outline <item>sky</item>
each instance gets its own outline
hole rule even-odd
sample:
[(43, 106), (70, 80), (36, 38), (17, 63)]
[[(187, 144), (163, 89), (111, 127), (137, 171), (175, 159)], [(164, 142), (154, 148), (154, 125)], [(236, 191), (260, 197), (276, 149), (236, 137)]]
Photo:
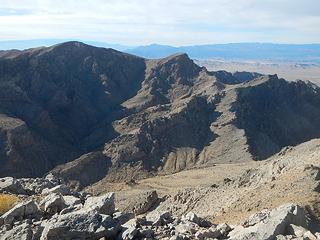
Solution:
[(153, 43), (165, 44), (177, 46), (216, 43), (245, 42), (301, 43), (320, 43), (320, 0), (314, 0), (0, 0), (0, 41), (13, 40), (42, 39), (78, 39), (130, 45), (145, 45)]

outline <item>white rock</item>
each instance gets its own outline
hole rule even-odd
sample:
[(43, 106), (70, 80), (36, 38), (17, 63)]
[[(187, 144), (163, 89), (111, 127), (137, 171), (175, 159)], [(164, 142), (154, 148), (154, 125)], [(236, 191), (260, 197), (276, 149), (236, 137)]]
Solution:
[(189, 213), (183, 216), (182, 216), (181, 220), (184, 221), (189, 221), (195, 223), (199, 225), (200, 221), (199, 217), (194, 213), (193, 212), (189, 212)]
[(72, 206), (76, 205), (81, 204), (81, 200), (78, 198), (72, 195), (67, 195), (63, 196), (64, 201), (68, 206)]
[(67, 207), (67, 205), (64, 200), (64, 199), (61, 195), (56, 193), (52, 193), (47, 196), (41, 201), (40, 205), (39, 205), (42, 210), (52, 215), (60, 212), (65, 208)]
[(291, 235), (289, 236), (280, 235), (276, 236), (276, 239), (274, 240), (286, 240), (291, 239)]
[(137, 228), (138, 224), (136, 219), (132, 219), (122, 225), (123, 231), (121, 235), (123, 240), (129, 240), (134, 239), (138, 232)]
[(4, 178), (0, 178), (0, 192), (9, 192), (15, 194), (25, 194), (26, 192), (24, 188), (22, 186), (15, 178), (11, 177), (6, 177)]
[[(275, 209), (268, 211), (264, 211), (263, 214), (259, 213), (252, 216), (249, 219), (246, 223), (250, 222), (250, 224), (243, 224), (247, 227), (238, 226), (228, 234), (230, 240), (240, 240), (261, 239), (268, 240), (275, 239), (277, 235), (284, 234), (287, 227), (291, 224), (302, 226), (306, 226), (306, 217), (305, 213), (303, 209), (297, 205), (293, 204), (285, 204)], [(260, 216), (261, 221), (257, 221), (258, 217), (256, 216)]]
[(45, 188), (52, 188), (56, 186), (57, 185), (46, 179), (40, 178), (20, 178), (22, 179), (17, 179), (17, 180), (22, 186), (24, 188), (28, 195), (36, 194), (40, 194)]
[(303, 227), (294, 225), (295, 224), (290, 224), (287, 228), (287, 234), (295, 235), (297, 237), (303, 237), (304, 233), (308, 232), (308, 230)]
[(221, 235), (220, 231), (215, 229), (216, 228), (210, 228), (208, 229), (201, 229), (196, 232), (195, 236), (196, 238), (201, 240), (211, 238), (209, 239), (216, 238), (217, 238), (221, 236)]
[(99, 239), (105, 237), (108, 239), (114, 239), (116, 235), (120, 228), (120, 225), (108, 215), (101, 215), (94, 211), (87, 212), (89, 211), (79, 210), (81, 211), (72, 212), (67, 214), (61, 215), (55, 215), (48, 221), (43, 223), (44, 229), (41, 236), (41, 240), (71, 239)]
[(89, 210), (87, 211), (94, 210), (95, 210), (102, 214), (112, 215), (115, 211), (114, 196), (116, 195), (113, 193), (109, 193), (104, 195), (95, 197), (88, 197), (84, 204), (84, 209)]
[(192, 234), (196, 233), (199, 229), (199, 227), (196, 223), (190, 222), (183, 222), (185, 223), (181, 223), (175, 227), (176, 232), (183, 234)]
[(308, 231), (304, 233), (302, 237), (303, 239), (316, 240), (318, 239), (316, 236), (309, 231)]
[(159, 226), (172, 222), (172, 218), (170, 213), (166, 211), (164, 212), (160, 212), (157, 210), (153, 210), (155, 211), (150, 212), (146, 215), (146, 219), (148, 222), (152, 222), (152, 225)]
[(76, 211), (80, 210), (84, 207), (80, 204), (77, 205), (69, 206), (65, 208), (62, 210), (61, 210), (60, 214), (65, 214)]
[(16, 221), (20, 221), (27, 218), (31, 218), (38, 217), (40, 213), (40, 211), (37, 205), (34, 201), (29, 201), (27, 202), (19, 203), (7, 212), (0, 217), (0, 224), (2, 221), (2, 224), (7, 224), (11, 225), (12, 224)]
[(5, 232), (4, 234), (0, 234), (0, 239), (3, 240), (32, 240), (33, 238), (33, 232), (30, 225), (25, 223), (22, 224), (17, 226), (10, 230)]
[(226, 223), (222, 223), (222, 224), (217, 225), (215, 229), (220, 232), (220, 233), (222, 236), (226, 236), (227, 235), (230, 230), (231, 232), (231, 227), (227, 224)]
[(63, 184), (62, 184), (60, 185), (59, 185), (49, 189), (47, 188), (42, 191), (42, 194), (61, 193), (59, 194), (63, 195), (70, 195), (71, 193), (70, 188), (67, 186)]

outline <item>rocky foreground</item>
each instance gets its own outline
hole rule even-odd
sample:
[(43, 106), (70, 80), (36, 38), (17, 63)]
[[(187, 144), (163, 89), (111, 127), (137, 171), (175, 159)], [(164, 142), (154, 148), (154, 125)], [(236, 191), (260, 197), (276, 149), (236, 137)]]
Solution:
[(145, 196), (145, 201), (135, 206), (132, 212), (122, 213), (115, 208), (115, 193), (109, 193), (98, 196), (93, 196), (87, 193), (74, 191), (64, 184), (63, 180), (55, 178), (52, 174), (45, 178), (27, 179), (16, 179), (9, 177), (0, 179), (0, 191), (4, 194), (13, 194), (19, 198), (18, 203), (0, 217), (0, 239), (23, 239), (27, 240), (40, 239), (44, 240), (55, 239), (186, 239), (297, 239), (320, 239), (320, 232), (310, 231), (314, 220), (304, 208), (292, 203), (285, 204), (273, 209), (266, 209), (251, 216), (240, 225), (230, 225), (223, 223), (218, 225), (200, 217), (191, 211), (179, 217), (173, 215), (168, 211), (161, 211), (153, 206), (160, 200), (154, 190)]

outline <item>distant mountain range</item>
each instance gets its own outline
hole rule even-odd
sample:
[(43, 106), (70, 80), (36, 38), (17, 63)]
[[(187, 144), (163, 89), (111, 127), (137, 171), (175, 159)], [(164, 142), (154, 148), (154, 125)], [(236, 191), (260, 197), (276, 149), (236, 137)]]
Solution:
[(197, 59), (210, 59), (214, 58), (231, 59), (263, 59), (278, 60), (319, 61), (320, 59), (320, 44), (282, 44), (260, 43), (231, 43), (229, 44), (219, 44), (201, 45), (177, 47), (168, 46), (155, 44), (151, 45), (138, 47), (127, 51), (132, 54), (148, 58), (159, 58), (179, 52), (183, 52), (188, 54), (190, 58)]
[[(265, 60), (288, 61), (307, 61), (320, 62), (320, 44), (284, 44), (262, 43), (240, 43), (218, 44), (199, 45), (175, 47), (167, 45), (154, 44), (143, 46), (128, 46), (117, 44), (110, 44), (105, 42), (89, 41), (82, 41), (87, 44), (99, 47), (110, 48), (147, 58), (161, 58), (178, 53), (187, 53), (191, 59), (226, 59), (249, 60)], [(19, 49), (24, 49), (41, 46), (49, 46), (66, 41), (70, 39), (42, 39), (38, 40), (3, 41), (0, 41), (0, 50)]]

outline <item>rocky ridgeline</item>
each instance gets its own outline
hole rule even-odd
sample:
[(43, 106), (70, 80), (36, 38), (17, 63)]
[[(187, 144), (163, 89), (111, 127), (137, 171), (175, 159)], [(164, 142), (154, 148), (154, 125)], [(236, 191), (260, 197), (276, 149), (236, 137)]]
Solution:
[(44, 240), (63, 239), (193, 239), (231, 239), (235, 240), (244, 239), (320, 239), (320, 233), (312, 233), (308, 230), (309, 219), (304, 209), (294, 204), (286, 204), (271, 210), (264, 210), (253, 215), (240, 225), (229, 225), (225, 223), (217, 225), (199, 217), (195, 213), (191, 212), (179, 217), (173, 215), (169, 212), (161, 212), (152, 204), (157, 202), (157, 194), (153, 191), (145, 198), (146, 202), (137, 206), (135, 211), (127, 213), (119, 212), (115, 207), (115, 193), (109, 193), (99, 196), (93, 196), (86, 193), (73, 191), (59, 179), (49, 175), (45, 178), (29, 179), (16, 179), (9, 177), (0, 179), (0, 192), (17, 195), (20, 199), (19, 203), (0, 217), (0, 239), (6, 240), (13, 239), (33, 240), (38, 239)]

